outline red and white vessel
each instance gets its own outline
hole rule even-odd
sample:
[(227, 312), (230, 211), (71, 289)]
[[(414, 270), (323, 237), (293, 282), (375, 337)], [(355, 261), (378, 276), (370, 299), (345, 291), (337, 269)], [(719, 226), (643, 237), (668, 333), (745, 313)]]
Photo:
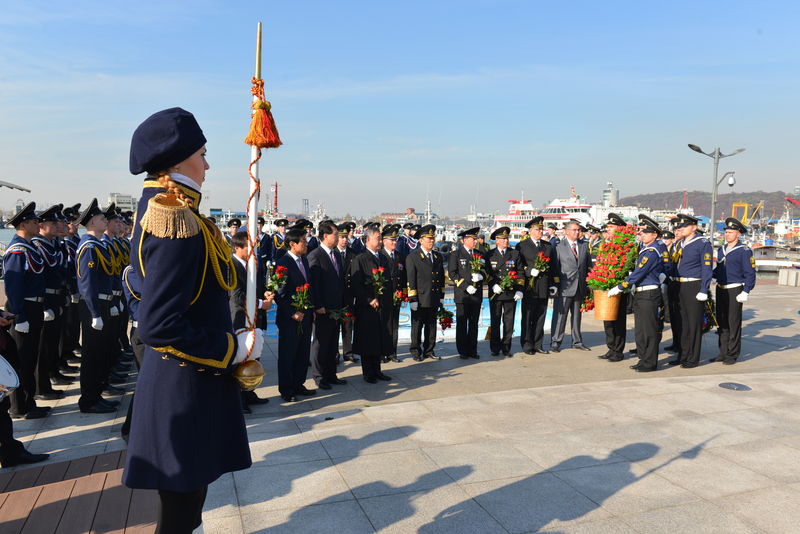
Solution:
[(511, 230), (510, 240), (517, 241), (527, 232), (525, 225), (534, 216), (539, 215), (543, 217), (545, 225), (554, 224), (559, 228), (563, 227), (565, 223), (571, 220), (576, 220), (584, 225), (593, 221), (590, 213), (591, 205), (580, 197), (575, 191), (574, 187), (570, 187), (571, 195), (569, 199), (553, 199), (546, 208), (538, 211), (534, 208), (531, 200), (524, 200), (524, 193), (521, 200), (509, 200), (510, 205), (507, 214), (495, 216), (494, 229), (507, 225)]

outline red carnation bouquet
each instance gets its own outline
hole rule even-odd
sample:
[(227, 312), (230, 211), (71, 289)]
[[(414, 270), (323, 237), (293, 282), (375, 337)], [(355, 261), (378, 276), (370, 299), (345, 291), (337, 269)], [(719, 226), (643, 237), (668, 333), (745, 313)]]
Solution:
[(609, 290), (623, 282), (630, 272), (634, 269), (637, 257), (636, 230), (633, 226), (618, 227), (610, 240), (602, 244), (594, 266), (587, 276), (587, 282), (589, 287), (596, 290)]
[(535, 277), (531, 277), (528, 282), (528, 286), (532, 289), (536, 279), (538, 278), (538, 276), (548, 271), (550, 264), (551, 258), (542, 252), (538, 252), (538, 253), (534, 262), (533, 268), (537, 269), (540, 273)]
[(437, 318), (441, 327), (443, 331), (451, 327), (452, 327), (454, 314), (448, 310), (443, 307), (441, 307), (437, 314)]
[(349, 306), (344, 306), (343, 308), (337, 309), (328, 309), (327, 313), (332, 320), (339, 322), (345, 323), (350, 322), (353, 318), (353, 314), (349, 310)]
[[(303, 285), (295, 287), (295, 293), (292, 297), (291, 304), (298, 312), (305, 313), (305, 311), (312, 308), (309, 293), (310, 284), (307, 283)], [(302, 322), (298, 322), (298, 332), (302, 332)]]
[(404, 289), (399, 289), (394, 292), (393, 299), (394, 306), (399, 307), (404, 303), (408, 301), (407, 288), (402, 288)]
[(270, 267), (268, 279), (266, 285), (266, 291), (277, 293), (285, 284), (287, 280), (287, 267), (281, 266), (273, 266), (275, 267)]
[(379, 298), (384, 292), (384, 287), (386, 283), (386, 279), (384, 275), (385, 267), (372, 268), (372, 275), (371, 279), (374, 290), (374, 295), (375, 299), (379, 299)]
[[(517, 271), (513, 270), (509, 270), (498, 282), (498, 284), (503, 291), (507, 291), (514, 290), (517, 286), (519, 278)], [(493, 293), (490, 298), (490, 300), (497, 295)]]
[[(482, 275), (485, 279), (486, 275), (485, 266), (485, 260), (481, 254), (473, 253), (470, 260), (471, 274), (478, 274)], [(477, 282), (474, 279), (473, 282)]]

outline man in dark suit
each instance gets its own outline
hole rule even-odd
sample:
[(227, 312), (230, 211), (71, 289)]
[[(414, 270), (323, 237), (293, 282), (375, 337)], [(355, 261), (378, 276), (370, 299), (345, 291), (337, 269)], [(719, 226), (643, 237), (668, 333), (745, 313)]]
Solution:
[[(236, 272), (237, 285), (229, 292), (229, 302), (234, 332), (247, 328), (246, 300), (247, 274), (246, 266), (248, 258), (248, 236), (246, 231), (239, 231), (231, 239), (231, 243), (234, 259), (233, 265)], [(250, 405), (266, 404), (270, 400), (259, 398), (255, 391), (242, 391), (242, 405), (244, 413), (248, 414), (252, 413)], [(270, 308), (274, 297), (273, 293), (265, 292), (263, 298), (257, 299), (256, 310), (264, 312)], [(257, 273), (256, 284), (257, 292), (264, 287), (263, 271), (259, 269)]]
[(448, 271), (450, 280), (454, 286), (454, 297), (456, 305), (456, 344), (460, 359), (479, 358), (477, 350), (478, 324), (483, 296), (483, 287), (484, 275), (479, 272), (473, 272), (472, 265), (473, 258), (479, 258), (481, 262), (485, 261), (482, 254), (475, 247), (480, 228), (476, 227), (462, 231), (458, 234), (462, 241), (460, 245), (450, 255), (448, 259)]
[(277, 294), (275, 300), (277, 304), (276, 322), (279, 332), (279, 353), (278, 358), (279, 392), (285, 402), (296, 402), (298, 395), (310, 396), (315, 394), (316, 390), (307, 389), (304, 385), (309, 364), (310, 346), (313, 323), (313, 309), (299, 310), (292, 305), (292, 299), (297, 293), (297, 288), (309, 283), (310, 302), (314, 303), (314, 288), (311, 284), (310, 267), (305, 257), (307, 249), (306, 234), (304, 230), (294, 228), (287, 231), (285, 242), (288, 248), (287, 252), (278, 260), (277, 265), (287, 267), (287, 281)]
[[(525, 283), (524, 268), (519, 252), (508, 247), (510, 227), (500, 227), (491, 234), (490, 239), (495, 241), (496, 247), (487, 254), (486, 265), (491, 298), (489, 303), (491, 326), (490, 348), (492, 356), (499, 356), (501, 349), (504, 356), (511, 356), (511, 346), (513, 334), (516, 303), (523, 298), (523, 288)], [(513, 272), (512, 287), (502, 287), (502, 280)]]
[(311, 274), (311, 283), (314, 288), (314, 307), (315, 311), (314, 328), (314, 338), (311, 349), (312, 376), (320, 389), (329, 390), (332, 384), (340, 385), (347, 382), (336, 377), (336, 356), (338, 349), (339, 322), (330, 317), (330, 310), (341, 310), (344, 306), (344, 293), (345, 287), (344, 268), (341, 256), (337, 248), (338, 230), (332, 221), (322, 221), (319, 225), (319, 246), (309, 253), (308, 258)]
[[(543, 348), (544, 326), (550, 293), (550, 287), (554, 286), (553, 245), (549, 242), (543, 239), (543, 216), (536, 216), (525, 225), (529, 230), (529, 238), (520, 242), (516, 248), (520, 253), (525, 267), (524, 271), (525, 287), (522, 308), (521, 342), (523, 350), (526, 354), (532, 355), (536, 353), (549, 354), (547, 350)], [(547, 258), (552, 258), (547, 272), (541, 272), (536, 267), (537, 259), (540, 253)]]
[[(390, 341), (387, 330), (381, 326), (381, 309), (393, 306), (392, 295), (388, 289), (389, 285), (386, 274), (388, 263), (384, 256), (380, 254), (381, 240), (380, 230), (371, 225), (364, 233), (364, 239), (366, 250), (357, 256), (351, 265), (352, 287), (355, 300), (355, 315), (356, 319), (354, 341), (354, 350), (361, 355), (362, 372), (365, 382), (375, 383), (379, 380), (388, 381), (392, 379), (381, 371), (381, 356), (387, 352)], [(374, 270), (382, 270), (384, 280), (380, 286), (376, 286)]]
[(550, 350), (552, 352), (560, 352), (566, 326), (567, 316), (572, 313), (571, 327), (572, 347), (581, 350), (591, 350), (583, 344), (580, 330), (581, 318), (580, 308), (583, 300), (588, 293), (588, 287), (586, 279), (591, 262), (587, 244), (579, 241), (579, 224), (573, 221), (565, 223), (564, 232), (565, 236), (555, 248), (555, 254), (550, 266), (553, 271), (553, 280), (556, 285), (550, 288), (550, 293), (555, 296), (554, 303)]
[[(349, 307), (351, 314), (354, 309), (354, 300), (352, 291), (351, 272), (350, 267), (353, 260), (357, 255), (348, 244), (350, 234), (355, 226), (354, 222), (344, 222), (338, 226), (338, 244), (337, 249), (342, 259), (342, 263), (344, 276), (344, 304)], [(352, 320), (347, 321), (342, 321), (340, 328), (342, 340), (342, 344), (343, 360), (355, 363), (359, 362), (359, 358), (353, 353), (353, 335), (354, 325)]]
[[(437, 312), (444, 298), (444, 262), (441, 254), (433, 250), (436, 230), (435, 225), (426, 225), (419, 228), (414, 235), (414, 239), (418, 241), (418, 247), (410, 253), (406, 260), (406, 267), (411, 317), (411, 336), (410, 351), (415, 361), (421, 361), (425, 358), (442, 359), (435, 355)], [(424, 345), (422, 338), (424, 330)]]
[[(387, 262), (386, 277), (389, 283), (388, 290), (393, 297), (396, 291), (403, 291), (407, 285), (405, 266), (406, 255), (398, 250), (398, 241), (400, 229), (400, 224), (392, 224), (384, 227), (382, 232), (383, 246), (380, 253), (384, 256)], [(400, 307), (402, 303), (394, 304), (394, 296), (391, 307), (387, 307), (381, 310), (381, 320), (390, 338), (390, 343), (385, 354), (383, 354), (383, 362), (386, 363), (390, 361), (399, 362), (397, 355), (397, 349)]]

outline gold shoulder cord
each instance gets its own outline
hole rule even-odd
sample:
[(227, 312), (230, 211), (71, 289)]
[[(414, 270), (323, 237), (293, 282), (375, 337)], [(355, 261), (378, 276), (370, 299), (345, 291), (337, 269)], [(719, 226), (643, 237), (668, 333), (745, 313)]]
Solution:
[(117, 269), (116, 264), (113, 253), (109, 252), (110, 259), (106, 259), (100, 247), (94, 246), (97, 253), (98, 262), (107, 276), (112, 276), (115, 274)]
[[(200, 284), (197, 293), (190, 303), (193, 304), (199, 297), (202, 291), (208, 264), (210, 263), (218, 284), (224, 291), (230, 291), (236, 287), (237, 279), (230, 247), (226, 240), (217, 240), (207, 225), (202, 217), (192, 212), (198, 220), (205, 245), (206, 257), (204, 263), (203, 271)], [(220, 262), (227, 266), (230, 276), (230, 281), (226, 281), (223, 275)]]

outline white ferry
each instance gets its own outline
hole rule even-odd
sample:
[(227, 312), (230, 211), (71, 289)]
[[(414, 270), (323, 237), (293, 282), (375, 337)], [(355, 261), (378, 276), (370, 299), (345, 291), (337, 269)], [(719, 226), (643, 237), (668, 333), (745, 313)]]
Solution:
[(525, 200), (523, 192), (522, 199), (516, 200), (509, 200), (510, 205), (506, 214), (501, 215), (499, 214), (495, 216), (493, 230), (505, 226), (510, 227), (510, 233), (509, 240), (512, 242), (518, 242), (527, 231), (525, 224), (537, 214), (534, 208), (531, 200)]
[(567, 199), (553, 199), (548, 206), (541, 211), (539, 215), (543, 216), (545, 225), (553, 223), (559, 228), (563, 228), (564, 224), (571, 220), (575, 220), (584, 225), (592, 223), (592, 217), (589, 211), (593, 206), (583, 199), (576, 193), (575, 189), (571, 185), (570, 190), (571, 196)]

